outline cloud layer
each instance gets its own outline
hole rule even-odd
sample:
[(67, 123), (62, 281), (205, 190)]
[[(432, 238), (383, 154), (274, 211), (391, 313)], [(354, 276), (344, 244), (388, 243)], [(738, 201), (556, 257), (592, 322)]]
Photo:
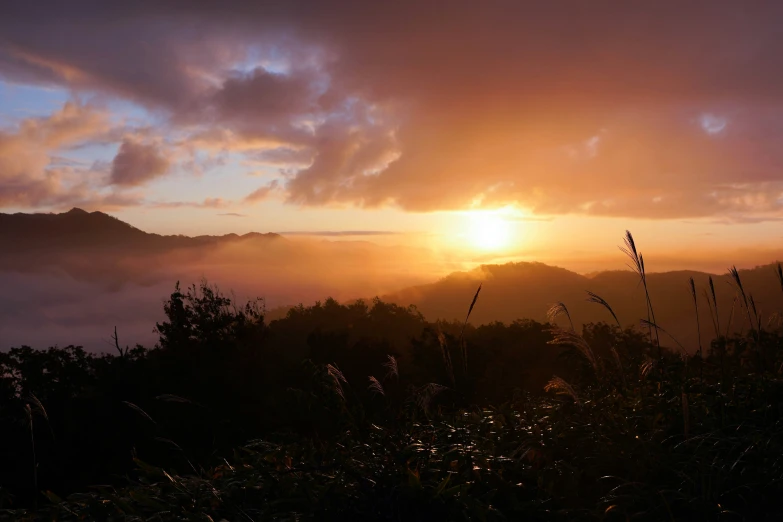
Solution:
[(156, 144), (145, 144), (126, 139), (122, 143), (119, 150), (112, 163), (110, 178), (111, 184), (122, 186), (138, 186), (166, 173), (170, 165), (170, 161)]
[[(63, 86), (77, 93), (96, 93), (136, 104), (158, 117), (143, 141), (133, 141), (140, 130), (114, 131), (119, 150), (107, 178), (116, 198), (171, 172), (173, 165), (201, 154), (239, 157), (249, 172), (261, 167), (267, 176), (243, 204), (278, 196), (297, 205), (396, 205), (413, 212), (515, 204), (541, 214), (581, 214), (652, 218), (713, 217), (738, 221), (774, 219), (783, 216), (783, 151), (777, 146), (783, 130), (783, 77), (776, 62), (783, 49), (776, 22), (783, 13), (783, 6), (717, 1), (699, 5), (665, 1), (652, 4), (561, 2), (556, 4), (450, 2), (448, 6), (418, 2), (237, 2), (228, 7), (209, 2), (137, 2), (121, 6), (90, 2), (43, 2), (47, 5), (12, 2), (0, 24), (0, 76), (11, 82)], [(58, 148), (96, 137), (98, 120), (80, 123), (93, 134), (74, 134), (52, 122), (27, 145), (23, 128), (0, 136), (0, 205), (38, 206), (55, 203), (79, 184), (48, 163)]]
[(24, 119), (13, 131), (0, 131), (0, 207), (44, 207), (48, 206), (99, 205), (107, 208), (134, 203), (133, 194), (121, 194), (101, 189), (103, 174), (95, 165), (88, 165), (56, 156), (57, 152), (80, 147), (95, 141), (102, 141), (110, 133), (111, 125), (108, 114), (89, 106), (69, 102), (49, 117)]

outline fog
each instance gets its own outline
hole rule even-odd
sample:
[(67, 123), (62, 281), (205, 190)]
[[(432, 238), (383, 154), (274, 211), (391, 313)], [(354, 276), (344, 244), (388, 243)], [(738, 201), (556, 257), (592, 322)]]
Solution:
[[(213, 237), (160, 236), (146, 233), (104, 215), (75, 213), (23, 219), (0, 230), (0, 244), (12, 246), (0, 250), (0, 350), (23, 345), (38, 347), (80, 345), (93, 352), (114, 350), (110, 340), (116, 326), (121, 344), (153, 346), (157, 338), (153, 328), (163, 317), (163, 304), (179, 281), (183, 287), (206, 280), (242, 304), (250, 299), (262, 298), (270, 320), (281, 315), (288, 305), (309, 304), (331, 297), (341, 301), (380, 296), (401, 305), (417, 304), (428, 319), (461, 319), (478, 282), (484, 282), (484, 290), (472, 318), (477, 322), (523, 318), (543, 320), (550, 303), (561, 300), (574, 308), (576, 323), (605, 319), (595, 307), (584, 308), (584, 291), (590, 289), (610, 298), (626, 325), (635, 324), (643, 314), (632, 274), (582, 277), (576, 273), (623, 266), (623, 254), (595, 256), (585, 252), (553, 258), (534, 251), (506, 258), (437, 248), (436, 244), (420, 246), (402, 234), (383, 244), (363, 240), (254, 234)], [(713, 252), (705, 258), (682, 252), (669, 253), (653, 251), (645, 257), (652, 273), (678, 269), (706, 269), (721, 275), (731, 263), (745, 269), (781, 258), (777, 249)], [(660, 319), (668, 319), (662, 324), (690, 347), (699, 344), (692, 329), (686, 272), (655, 278), (652, 290), (661, 306)], [(766, 316), (783, 308), (771, 267), (763, 267), (749, 284)], [(565, 269), (544, 269), (522, 264), (446, 277), (478, 266), (537, 259)], [(729, 310), (733, 292), (727, 282), (721, 284), (722, 311)], [(702, 287), (707, 275), (694, 275)]]
[(267, 239), (249, 238), (221, 242), (205, 246), (150, 253), (119, 249), (72, 252), (37, 252), (5, 257), (0, 274), (0, 349), (24, 345), (40, 348), (52, 346), (81, 345), (92, 351), (114, 350), (109, 341), (116, 325), (121, 344), (152, 346), (157, 338), (153, 331), (156, 321), (163, 319), (163, 304), (178, 281), (187, 286), (205, 279), (241, 302), (258, 297), (264, 299), (267, 310), (301, 303), (308, 304), (331, 297), (341, 300), (369, 298), (408, 286), (430, 282), (442, 276), (447, 267), (424, 249), (377, 245), (361, 241), (331, 241), (302, 238)]

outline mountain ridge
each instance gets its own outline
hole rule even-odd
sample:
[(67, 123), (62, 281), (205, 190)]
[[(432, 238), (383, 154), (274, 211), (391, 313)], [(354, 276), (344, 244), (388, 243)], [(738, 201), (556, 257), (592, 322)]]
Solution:
[(40, 250), (48, 248), (80, 249), (113, 246), (134, 246), (156, 250), (171, 248), (180, 248), (215, 243), (243, 240), (265, 240), (284, 239), (279, 234), (251, 232), (243, 235), (227, 234), (218, 236), (204, 235), (195, 236), (177, 235), (163, 235), (146, 232), (119, 219), (99, 211), (88, 212), (82, 209), (75, 207), (68, 211), (60, 213), (0, 213), (0, 242), (13, 242), (14, 249), (18, 252), (25, 250)]
[[(147, 233), (107, 214), (74, 209), (60, 214), (0, 214), (0, 257), (0, 270), (31, 272), (52, 266), (82, 281), (101, 281), (118, 286), (130, 280), (145, 284), (173, 277), (199, 272), (213, 280), (222, 263), (234, 277), (231, 291), (264, 283), (267, 293), (273, 286), (293, 304), (300, 301), (294, 295), (321, 293), (324, 298), (341, 285), (334, 277), (332, 263), (361, 263), (364, 250), (343, 242), (330, 243), (330, 261), (320, 257), (325, 251), (311, 251), (274, 233), (227, 234), (220, 236), (165, 236)], [(384, 283), (394, 291), (379, 291), (381, 299), (405, 306), (414, 305), (429, 319), (464, 320), (470, 301), (481, 283), (482, 290), (470, 319), (475, 324), (523, 319), (547, 322), (546, 310), (554, 303), (566, 303), (575, 327), (591, 322), (614, 321), (605, 309), (587, 301), (586, 291), (596, 292), (612, 306), (623, 326), (635, 326), (648, 315), (638, 275), (628, 270), (609, 270), (585, 275), (546, 263), (521, 261), (502, 264), (481, 264), (469, 270), (457, 271), (423, 284)], [(696, 314), (688, 279), (693, 276), (697, 287), (698, 315), (702, 332), (702, 345), (708, 344), (713, 323), (703, 293), (711, 276), (715, 284), (721, 328), (742, 328), (747, 315), (737, 308), (730, 321), (729, 315), (736, 290), (729, 276), (689, 270), (647, 273), (647, 280), (658, 323), (692, 351), (699, 345), (695, 325)], [(783, 311), (783, 293), (773, 271), (774, 263), (739, 271), (746, 290), (752, 295), (766, 322), (774, 312)], [(355, 281), (349, 294), (367, 299), (378, 274), (371, 271), (361, 277), (350, 267), (347, 274)], [(312, 270), (309, 284), (302, 281), (302, 270)], [(308, 259), (308, 268), (290, 263)], [(192, 272), (180, 270), (190, 264)], [(251, 249), (233, 248), (251, 244)], [(243, 266), (247, 275), (240, 277)]]
[[(383, 300), (403, 305), (413, 304), (430, 320), (464, 321), (471, 299), (480, 283), (483, 287), (470, 317), (470, 323), (481, 324), (497, 321), (508, 323), (523, 318), (546, 322), (548, 308), (555, 303), (565, 303), (576, 327), (593, 322), (615, 322), (606, 309), (589, 301), (587, 291), (591, 291), (605, 299), (615, 311), (623, 327), (638, 326), (641, 319), (647, 319), (646, 304), (638, 275), (630, 271), (608, 271), (589, 277), (546, 264), (521, 262), (479, 267), (473, 271), (450, 275), (432, 283), (405, 288), (382, 296)], [(702, 346), (707, 346), (714, 335), (714, 324), (704, 293), (711, 277), (714, 283), (722, 334), (728, 327), (732, 330), (747, 328), (745, 312), (740, 309), (741, 303), (732, 303), (737, 290), (729, 274), (720, 275), (688, 270), (647, 273), (647, 281), (658, 324), (692, 352), (699, 348), (696, 320), (697, 314), (688, 280), (693, 276), (697, 291), (698, 316), (702, 334)], [(783, 311), (783, 291), (775, 273), (776, 264), (772, 263), (738, 271), (746, 292), (753, 296), (764, 322), (777, 320), (775, 314)], [(556, 321), (562, 326), (570, 325), (565, 317)]]

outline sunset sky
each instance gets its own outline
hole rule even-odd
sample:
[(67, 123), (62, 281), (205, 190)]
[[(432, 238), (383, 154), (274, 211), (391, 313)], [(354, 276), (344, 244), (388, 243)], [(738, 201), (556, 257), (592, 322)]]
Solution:
[(666, 2), (268, 2), (19, 2), (11, 0), (0, 6), (0, 212), (63, 211), (75, 206), (106, 212), (149, 232), (196, 235), (271, 231), (429, 246), (466, 254), (471, 259), (538, 259), (585, 271), (624, 264), (615, 248), (627, 228), (666, 266), (714, 268), (730, 261), (751, 265), (774, 260), (783, 239), (783, 71), (782, 4)]

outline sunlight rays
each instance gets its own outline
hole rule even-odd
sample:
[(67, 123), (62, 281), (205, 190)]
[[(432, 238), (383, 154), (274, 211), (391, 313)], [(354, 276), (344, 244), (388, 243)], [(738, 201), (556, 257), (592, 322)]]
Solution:
[(471, 245), (477, 249), (495, 251), (508, 247), (511, 241), (512, 233), (510, 224), (503, 216), (496, 212), (471, 212), (469, 216), (469, 224), (467, 233), (467, 237)]

